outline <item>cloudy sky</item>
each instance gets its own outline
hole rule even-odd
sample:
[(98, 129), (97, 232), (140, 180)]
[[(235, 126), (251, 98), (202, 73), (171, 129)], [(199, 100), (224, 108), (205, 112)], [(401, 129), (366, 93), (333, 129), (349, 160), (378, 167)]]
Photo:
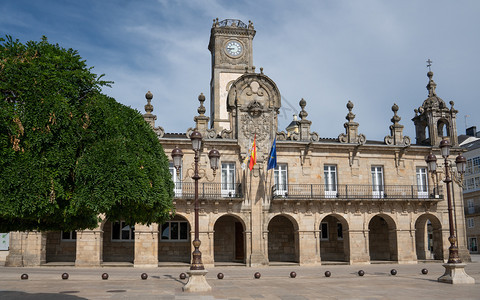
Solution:
[(294, 113), (299, 111), (298, 101), (303, 97), (307, 102), (308, 119), (312, 121), (312, 130), (318, 132), (321, 137), (337, 137), (344, 129), (347, 101), (351, 100), (355, 105), (353, 110), (360, 125), (359, 130), (370, 140), (381, 140), (388, 135), (393, 102), (399, 105), (400, 124), (405, 125), (404, 134), (414, 139), (413, 110), (421, 105), (427, 96), (426, 60), (431, 59), (438, 95), (447, 103), (452, 99), (458, 112), (457, 119), (458, 133), (463, 134), (466, 126), (480, 126), (480, 110), (478, 88), (480, 65), (480, 1), (414, 1), (377, 1), (373, 0), (353, 1), (231, 1), (209, 0), (186, 1), (148, 0), (144, 1), (46, 0), (1, 0), (0, 5), (0, 36), (10, 35), (23, 42), (40, 39), (44, 34), (52, 44), (57, 43), (63, 47), (76, 49), (97, 74), (106, 74), (106, 78), (116, 83), (103, 91), (122, 103), (144, 112), (145, 94), (149, 89), (154, 95), (153, 102), (157, 123), (168, 132), (184, 132), (192, 126), (198, 104), (197, 95), (202, 92), (209, 98), (210, 66), (210, 54), (207, 48), (213, 18), (252, 20), (257, 31), (253, 45), (255, 67), (264, 67), (264, 73), (276, 82), (282, 95), (282, 108), (279, 118), (279, 126), (282, 131), (290, 122)]

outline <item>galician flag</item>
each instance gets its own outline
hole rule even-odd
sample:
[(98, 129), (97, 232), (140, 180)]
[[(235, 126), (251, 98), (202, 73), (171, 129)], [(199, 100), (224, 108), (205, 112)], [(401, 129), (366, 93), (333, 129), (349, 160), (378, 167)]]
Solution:
[(257, 157), (256, 148), (256, 135), (255, 135), (251, 151), (249, 167), (250, 172), (256, 164), (256, 155)]

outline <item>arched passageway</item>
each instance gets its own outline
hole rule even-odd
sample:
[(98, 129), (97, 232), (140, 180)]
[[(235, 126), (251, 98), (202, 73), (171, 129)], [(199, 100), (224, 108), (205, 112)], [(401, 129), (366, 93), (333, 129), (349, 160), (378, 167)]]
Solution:
[(216, 220), (214, 227), (214, 262), (238, 262), (245, 263), (245, 231), (243, 223), (237, 217), (230, 215), (225, 215)]
[(397, 242), (396, 227), (395, 223), (391, 217), (384, 215), (376, 215), (370, 220), (369, 225), (369, 245), (370, 261), (397, 261), (398, 259)]
[(179, 215), (175, 215), (175, 217), (159, 226), (158, 258), (159, 262), (183, 262), (188, 263), (190, 262), (192, 249), (190, 235), (190, 224), (185, 218)]
[(107, 220), (103, 225), (103, 262), (129, 262), (133, 263), (134, 259), (135, 240), (134, 237), (134, 226), (129, 225), (122, 221), (111, 221)]
[(349, 247), (348, 224), (345, 219), (339, 216), (329, 215), (322, 219), (319, 227), (320, 233), (320, 253), (321, 261), (349, 261)]
[(429, 214), (424, 214), (419, 217), (415, 223), (415, 240), (417, 259), (420, 260), (443, 260), (444, 255), (443, 252), (443, 248), (442, 229), (441, 224), (437, 217)]
[(46, 262), (75, 262), (76, 256), (76, 232), (72, 231), (68, 232), (58, 231), (47, 232), (46, 247)]
[(299, 262), (298, 243), (298, 234), (296, 231), (296, 227), (289, 218), (279, 214), (271, 219), (268, 225), (268, 258), (270, 262)]

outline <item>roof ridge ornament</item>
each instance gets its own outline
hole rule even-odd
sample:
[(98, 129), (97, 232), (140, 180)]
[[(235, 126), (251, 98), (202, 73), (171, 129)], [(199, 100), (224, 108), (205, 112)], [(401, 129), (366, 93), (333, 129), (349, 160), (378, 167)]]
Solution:
[[(399, 109), (398, 104), (394, 103), (391, 109), (394, 113), (394, 115), (391, 119), (392, 125), (390, 125), (390, 136), (385, 136), (384, 140), (385, 144), (390, 145), (400, 145), (409, 146), (411, 143), (411, 139), (407, 136), (403, 136), (403, 130), (404, 126), (398, 123), (401, 119), (401, 117), (397, 115), (397, 113)], [(398, 168), (398, 163), (396, 165)]]
[(339, 142), (344, 143), (350, 143), (362, 145), (366, 143), (366, 138), (364, 134), (358, 134), (358, 128), (359, 124), (353, 121), (355, 117), (355, 114), (353, 114), (352, 110), (354, 106), (353, 102), (349, 100), (346, 106), (349, 112), (346, 116), (346, 120), (349, 122), (344, 123), (345, 133), (341, 133), (338, 137)]

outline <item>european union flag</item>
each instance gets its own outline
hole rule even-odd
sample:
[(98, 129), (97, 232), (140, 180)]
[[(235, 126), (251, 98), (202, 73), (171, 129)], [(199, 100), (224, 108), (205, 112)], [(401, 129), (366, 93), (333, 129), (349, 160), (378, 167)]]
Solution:
[(267, 170), (275, 168), (277, 165), (276, 147), (276, 140), (275, 138), (271, 148), (268, 161)]

